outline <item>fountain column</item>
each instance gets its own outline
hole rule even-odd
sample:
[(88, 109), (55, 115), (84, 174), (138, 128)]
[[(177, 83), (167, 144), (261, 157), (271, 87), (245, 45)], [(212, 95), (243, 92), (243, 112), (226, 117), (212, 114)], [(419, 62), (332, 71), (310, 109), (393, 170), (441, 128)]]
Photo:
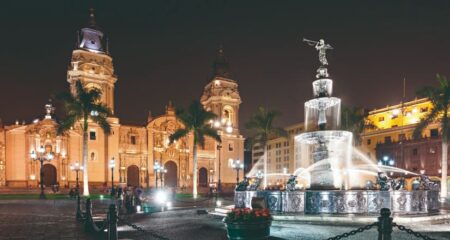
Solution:
[(333, 81), (329, 76), (327, 67), (328, 63), (325, 56), (325, 50), (332, 49), (329, 44), (325, 44), (323, 40), (317, 42), (306, 40), (309, 44), (314, 43), (315, 48), (319, 51), (319, 58), (321, 65), (317, 70), (316, 79), (312, 82), (314, 98), (304, 103), (305, 111), (305, 133), (296, 136), (295, 141), (297, 151), (296, 168), (306, 168), (310, 167), (310, 189), (326, 190), (341, 189), (344, 184), (344, 176), (351, 160), (352, 133), (345, 131), (340, 131), (341, 105), (341, 99), (332, 96)]

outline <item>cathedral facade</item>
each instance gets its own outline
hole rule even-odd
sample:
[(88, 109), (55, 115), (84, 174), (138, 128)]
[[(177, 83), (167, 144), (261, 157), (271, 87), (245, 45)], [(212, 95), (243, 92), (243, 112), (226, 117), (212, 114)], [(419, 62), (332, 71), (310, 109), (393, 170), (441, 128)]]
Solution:
[[(107, 119), (111, 126), (111, 133), (107, 136), (98, 125), (90, 121), (88, 132), (88, 165), (89, 183), (92, 187), (109, 185), (113, 174), (115, 184), (149, 187), (163, 184), (170, 187), (192, 187), (193, 159), (193, 138), (192, 134), (171, 144), (168, 137), (179, 128), (184, 126), (177, 120), (174, 106), (169, 102), (163, 115), (154, 117), (149, 113), (147, 124), (142, 126), (121, 124), (119, 118), (114, 113), (114, 94), (115, 84), (118, 79), (114, 72), (113, 59), (109, 53), (107, 37), (96, 25), (93, 13), (91, 11), (89, 25), (78, 32), (77, 46), (73, 51), (70, 65), (66, 75), (71, 92), (75, 93), (75, 81), (80, 80), (86, 88), (99, 88), (102, 92), (102, 102), (112, 110), (113, 115)], [(42, 147), (48, 152), (53, 152), (54, 158), (50, 161), (46, 161), (43, 166), (44, 174), (44, 185), (49, 186), (57, 183), (61, 186), (75, 186), (76, 174), (70, 167), (74, 164), (82, 162), (82, 130), (78, 123), (64, 135), (57, 135), (58, 123), (52, 115), (54, 109), (50, 102), (45, 107), (45, 115), (29, 124), (19, 123), (7, 126), (0, 125), (0, 185), (13, 188), (35, 187), (39, 184), (40, 162), (32, 160), (31, 153)], [(223, 187), (233, 187), (237, 174), (231, 167), (233, 160), (239, 159), (243, 162), (244, 139), (239, 130), (239, 107), (241, 103), (237, 82), (232, 79), (229, 66), (221, 46), (213, 65), (213, 74), (203, 91), (200, 100), (206, 110), (214, 112), (219, 118), (210, 122), (218, 131), (222, 140), (221, 144), (207, 137), (205, 147), (198, 147), (198, 171), (199, 186), (204, 187), (218, 183), (220, 178)], [(164, 166), (167, 171), (164, 175), (157, 174), (154, 165)], [(109, 163), (114, 158), (115, 165), (112, 172)]]

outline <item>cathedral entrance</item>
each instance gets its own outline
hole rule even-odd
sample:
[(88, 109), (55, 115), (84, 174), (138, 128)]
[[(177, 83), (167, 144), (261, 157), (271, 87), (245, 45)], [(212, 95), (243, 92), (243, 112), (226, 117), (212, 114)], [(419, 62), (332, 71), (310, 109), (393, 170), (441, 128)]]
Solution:
[(199, 186), (203, 187), (207, 187), (208, 186), (208, 182), (207, 169), (203, 167), (199, 169)]
[(43, 180), (45, 187), (49, 187), (55, 185), (57, 182), (57, 174), (56, 167), (55, 167), (51, 164), (46, 164), (43, 166), (44, 176), (44, 180)]
[(167, 169), (167, 173), (165, 173), (164, 178), (164, 185), (167, 187), (177, 187), (177, 177), (178, 175), (177, 170), (177, 166), (173, 161), (169, 161), (164, 164), (165, 169)]
[(136, 187), (140, 186), (139, 181), (139, 167), (135, 166), (137, 165), (132, 165), (127, 168), (127, 185), (130, 186)]

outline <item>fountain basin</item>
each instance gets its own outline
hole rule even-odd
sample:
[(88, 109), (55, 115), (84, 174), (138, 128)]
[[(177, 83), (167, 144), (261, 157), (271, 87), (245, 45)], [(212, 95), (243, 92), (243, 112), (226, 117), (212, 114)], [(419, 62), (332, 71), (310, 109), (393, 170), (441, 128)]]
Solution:
[(440, 211), (439, 192), (432, 190), (404, 191), (382, 191), (360, 190), (331, 190), (327, 191), (308, 190), (304, 191), (235, 191), (235, 207), (251, 207), (251, 199), (255, 196), (264, 198), (268, 207), (272, 213), (293, 213), (316, 214), (379, 214), (381, 208), (389, 208), (394, 213), (398, 215), (419, 214), (426, 214)]

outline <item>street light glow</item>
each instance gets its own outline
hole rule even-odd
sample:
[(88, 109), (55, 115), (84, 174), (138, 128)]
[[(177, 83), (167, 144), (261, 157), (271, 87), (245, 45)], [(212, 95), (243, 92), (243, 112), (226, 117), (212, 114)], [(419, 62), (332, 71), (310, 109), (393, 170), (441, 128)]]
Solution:
[(110, 161), (109, 166), (110, 168), (114, 168), (115, 166), (115, 161), (114, 156)]

